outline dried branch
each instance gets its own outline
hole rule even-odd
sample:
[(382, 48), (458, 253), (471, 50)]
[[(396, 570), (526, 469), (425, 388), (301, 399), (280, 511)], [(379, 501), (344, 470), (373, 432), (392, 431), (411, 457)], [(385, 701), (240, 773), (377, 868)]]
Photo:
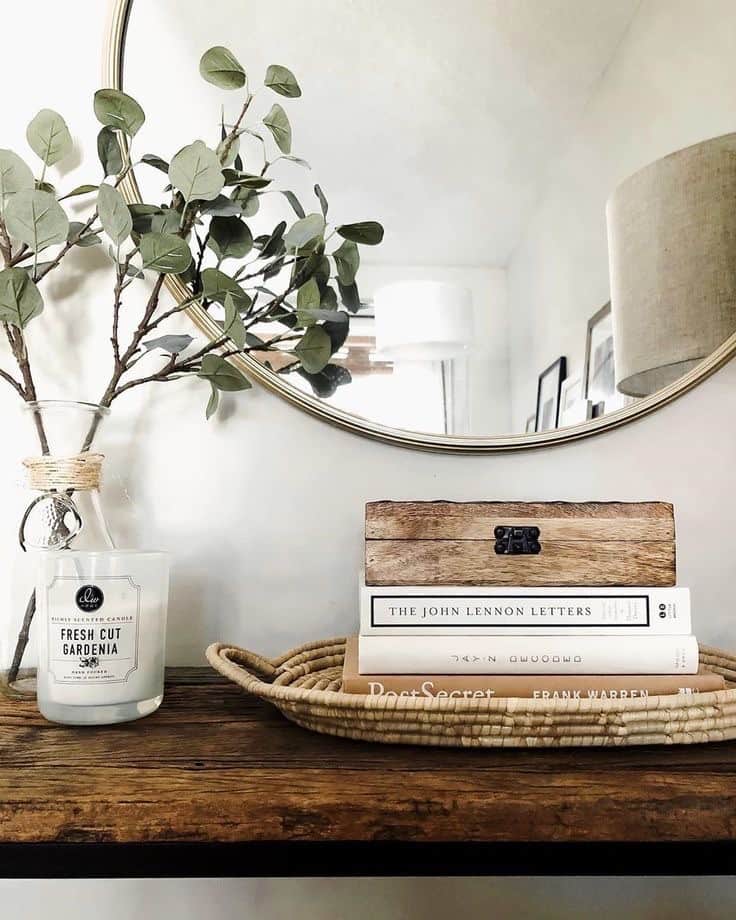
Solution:
[(0, 368), (0, 377), (8, 382), (25, 401), (25, 392), (21, 384), (8, 372)]

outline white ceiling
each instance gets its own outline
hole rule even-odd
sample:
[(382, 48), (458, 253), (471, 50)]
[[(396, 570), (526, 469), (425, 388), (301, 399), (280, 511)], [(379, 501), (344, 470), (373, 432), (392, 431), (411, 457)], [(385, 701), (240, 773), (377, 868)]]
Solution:
[[(328, 194), (336, 220), (379, 219), (387, 229), (379, 261), (404, 264), (505, 265), (542, 191), (547, 167), (564, 149), (600, 77), (614, 54), (641, 0), (395, 0), (280, 0), (270, 3), (241, 0), (135, 0), (127, 54), (126, 85), (145, 107), (150, 120), (142, 133), (150, 149), (167, 157), (195, 136), (214, 137), (222, 93), (202, 82), (197, 73), (198, 56), (211, 44), (225, 44), (235, 52), (257, 85), (268, 63), (282, 63), (295, 71), (304, 92), (300, 100), (281, 100), (293, 124), (294, 153), (311, 161), (313, 176), (300, 175), (294, 166), (284, 164), (279, 176), (297, 186), (308, 204), (312, 182), (318, 181)], [(265, 112), (276, 98), (266, 90), (255, 111)], [(238, 96), (233, 92), (231, 109), (236, 110)]]

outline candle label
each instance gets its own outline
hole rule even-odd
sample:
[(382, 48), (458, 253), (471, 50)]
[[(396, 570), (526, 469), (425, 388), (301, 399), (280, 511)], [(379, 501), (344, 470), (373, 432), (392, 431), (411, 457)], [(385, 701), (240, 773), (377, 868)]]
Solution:
[(105, 684), (126, 682), (138, 666), (138, 654), (141, 599), (141, 589), (130, 576), (101, 576), (93, 579), (88, 576), (57, 576), (46, 590), (48, 671), (56, 684)]

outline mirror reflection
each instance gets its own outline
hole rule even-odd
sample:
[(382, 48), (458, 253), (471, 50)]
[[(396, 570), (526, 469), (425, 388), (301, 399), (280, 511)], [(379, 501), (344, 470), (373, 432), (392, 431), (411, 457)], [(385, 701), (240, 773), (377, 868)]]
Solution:
[[(124, 88), (141, 101), (149, 116), (138, 148), (175, 150), (197, 125), (217, 142), (219, 125), (212, 120), (223, 95), (202, 80), (193, 64), (212, 44), (229, 46), (257, 84), (271, 63), (284, 64), (298, 77), (302, 98), (281, 100), (292, 124), (295, 151), (309, 166), (285, 159), (273, 167), (274, 178), (313, 211), (315, 182), (329, 189), (330, 212), (337, 221), (366, 216), (380, 221), (386, 232), (381, 246), (362, 247), (358, 293), (347, 337), (330, 361), (343, 371), (317, 380), (291, 373), (277, 355), (260, 356), (292, 384), (348, 412), (385, 426), (428, 433), (484, 437), (578, 425), (653, 394), (693, 368), (736, 330), (736, 138), (736, 13), (730, 0), (401, 0), (282, 0), (278, 4), (201, 0), (135, 0), (125, 48)], [(247, 218), (256, 237), (259, 220), (297, 219), (288, 199), (256, 190), (260, 211)], [(258, 172), (259, 140), (243, 136), (240, 156)], [(136, 171), (146, 189), (162, 183), (160, 173)], [(169, 73), (171, 81), (151, 80), (152, 71)]]

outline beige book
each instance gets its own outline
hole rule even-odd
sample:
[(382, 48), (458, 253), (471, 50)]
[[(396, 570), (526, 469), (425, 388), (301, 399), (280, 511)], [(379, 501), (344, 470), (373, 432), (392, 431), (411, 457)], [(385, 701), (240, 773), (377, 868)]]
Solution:
[(358, 694), (473, 699), (504, 697), (513, 697), (543, 699), (624, 699), (657, 695), (709, 692), (726, 689), (723, 676), (702, 670), (696, 674), (660, 675), (459, 675), (376, 675), (360, 675), (358, 665), (358, 637), (354, 636), (347, 639), (342, 686), (343, 692)]

